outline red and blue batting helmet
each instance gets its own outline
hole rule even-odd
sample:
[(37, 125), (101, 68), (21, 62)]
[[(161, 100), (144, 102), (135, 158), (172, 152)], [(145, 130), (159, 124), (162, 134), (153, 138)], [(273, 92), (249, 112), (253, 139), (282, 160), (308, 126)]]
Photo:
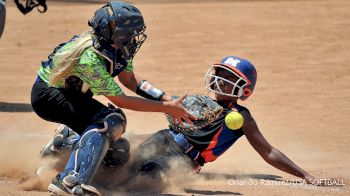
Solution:
[[(206, 75), (205, 81), (205, 85), (207, 89), (216, 93), (224, 95), (233, 97), (237, 97), (242, 100), (247, 99), (252, 93), (254, 89), (257, 79), (257, 73), (255, 67), (248, 60), (233, 56), (228, 56), (221, 60), (221, 62), (213, 65), (210, 67)], [(223, 69), (238, 77), (235, 83), (224, 78), (217, 76), (216, 73), (217, 68)], [(219, 82), (220, 80), (233, 86), (231, 93), (222, 92), (221, 88), (219, 86)]]

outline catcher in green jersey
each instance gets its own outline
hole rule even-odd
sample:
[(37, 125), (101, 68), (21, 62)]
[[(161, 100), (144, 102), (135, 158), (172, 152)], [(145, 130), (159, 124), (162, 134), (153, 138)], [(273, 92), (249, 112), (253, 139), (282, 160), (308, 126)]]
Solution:
[[(126, 117), (121, 109), (106, 106), (91, 97), (95, 95), (102, 95), (109, 99), (116, 106), (137, 111), (154, 112), (162, 112), (171, 116), (178, 121), (185, 121), (191, 123), (191, 118), (196, 118), (184, 108), (181, 103), (185, 96), (172, 101), (166, 94), (133, 72), (133, 58), (147, 37), (145, 31), (146, 27), (141, 12), (133, 5), (122, 2), (111, 2), (96, 11), (89, 24), (92, 29), (87, 31), (56, 47), (49, 56), (47, 61), (43, 62), (38, 72), (38, 76), (32, 88), (31, 99), (32, 106), (37, 115), (46, 120), (63, 124), (58, 130), (56, 135), (42, 151), (40, 155), (45, 156), (56, 153), (63, 149), (71, 149), (72, 153), (64, 171), (56, 176), (48, 188), (50, 192), (60, 195), (69, 194), (79, 195), (90, 194), (101, 195), (98, 191), (90, 185), (96, 171), (110, 147), (121, 145), (114, 145), (125, 131), (127, 122)], [(125, 95), (120, 87), (114, 80), (114, 76), (118, 76), (119, 81), (129, 89), (146, 99)], [(110, 164), (118, 164), (118, 161), (107, 160), (103, 162)], [(113, 155), (106, 158), (119, 158)]]

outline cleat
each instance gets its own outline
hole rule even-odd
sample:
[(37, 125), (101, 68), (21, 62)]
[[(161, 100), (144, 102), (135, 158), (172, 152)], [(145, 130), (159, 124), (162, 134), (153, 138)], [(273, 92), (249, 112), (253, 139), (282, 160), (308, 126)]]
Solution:
[(40, 153), (41, 157), (45, 157), (50, 155), (55, 156), (56, 156), (63, 153), (64, 152), (71, 151), (72, 147), (73, 146), (75, 142), (79, 140), (80, 136), (71, 129), (64, 125), (60, 125), (56, 130), (55, 132), (56, 132), (54, 136), (46, 146), (42, 149)]
[(72, 195), (83, 196), (102, 196), (102, 194), (94, 187), (90, 185), (80, 184), (78, 183), (76, 178), (75, 178), (74, 174), (66, 176), (63, 180), (59, 179), (59, 173), (53, 180), (49, 186), (48, 187), (48, 191), (50, 194), (57, 195), (68, 196)]
[(58, 174), (49, 185), (48, 187), (48, 191), (50, 194), (57, 195), (72, 195), (69, 191), (63, 184), (63, 180), (59, 179), (59, 174)]

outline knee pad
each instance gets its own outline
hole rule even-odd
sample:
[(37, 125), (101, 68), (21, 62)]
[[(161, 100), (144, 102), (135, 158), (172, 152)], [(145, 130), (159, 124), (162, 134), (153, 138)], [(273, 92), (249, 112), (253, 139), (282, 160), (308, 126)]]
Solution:
[(109, 146), (109, 138), (105, 135), (96, 131), (91, 131), (84, 134), (79, 142), (77, 149), (75, 152), (75, 160), (74, 169), (78, 174), (78, 179), (80, 184), (89, 184), (96, 172), (101, 162), (103, 157), (107, 151)]
[(88, 127), (81, 137), (75, 148), (76, 148), (75, 155), (75, 162), (74, 169), (78, 174), (77, 176), (80, 184), (89, 184), (94, 176), (104, 157), (109, 148), (110, 144), (115, 140), (119, 138), (121, 134), (125, 131), (126, 124), (126, 120), (120, 112), (121, 110), (112, 110), (102, 118), (92, 125)]
[(130, 150), (130, 145), (127, 139), (123, 138), (120, 138), (112, 143), (109, 148), (104, 158), (102, 163), (106, 166), (109, 167), (122, 167), (126, 165), (129, 160), (130, 156), (129, 152)]
[(126, 128), (127, 122), (126, 117), (124, 113), (120, 108), (116, 108), (113, 106), (109, 104), (107, 108), (102, 110), (94, 117), (95, 121), (94, 125), (91, 127), (104, 127), (99, 129), (99, 132), (101, 132), (105, 134), (110, 138), (111, 142), (120, 138), (121, 133), (124, 133)]

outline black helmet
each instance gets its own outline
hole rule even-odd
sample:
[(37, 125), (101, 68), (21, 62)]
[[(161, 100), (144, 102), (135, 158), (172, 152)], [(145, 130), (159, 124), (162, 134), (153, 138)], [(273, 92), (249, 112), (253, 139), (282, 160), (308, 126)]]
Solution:
[(96, 11), (94, 16), (89, 22), (89, 26), (91, 26), (100, 44), (118, 44), (121, 50), (123, 57), (127, 60), (133, 58), (136, 53), (143, 43), (147, 37), (145, 33), (146, 26), (145, 26), (142, 14), (137, 8), (132, 5), (128, 3), (122, 2), (109, 2), (108, 4), (102, 7)]

